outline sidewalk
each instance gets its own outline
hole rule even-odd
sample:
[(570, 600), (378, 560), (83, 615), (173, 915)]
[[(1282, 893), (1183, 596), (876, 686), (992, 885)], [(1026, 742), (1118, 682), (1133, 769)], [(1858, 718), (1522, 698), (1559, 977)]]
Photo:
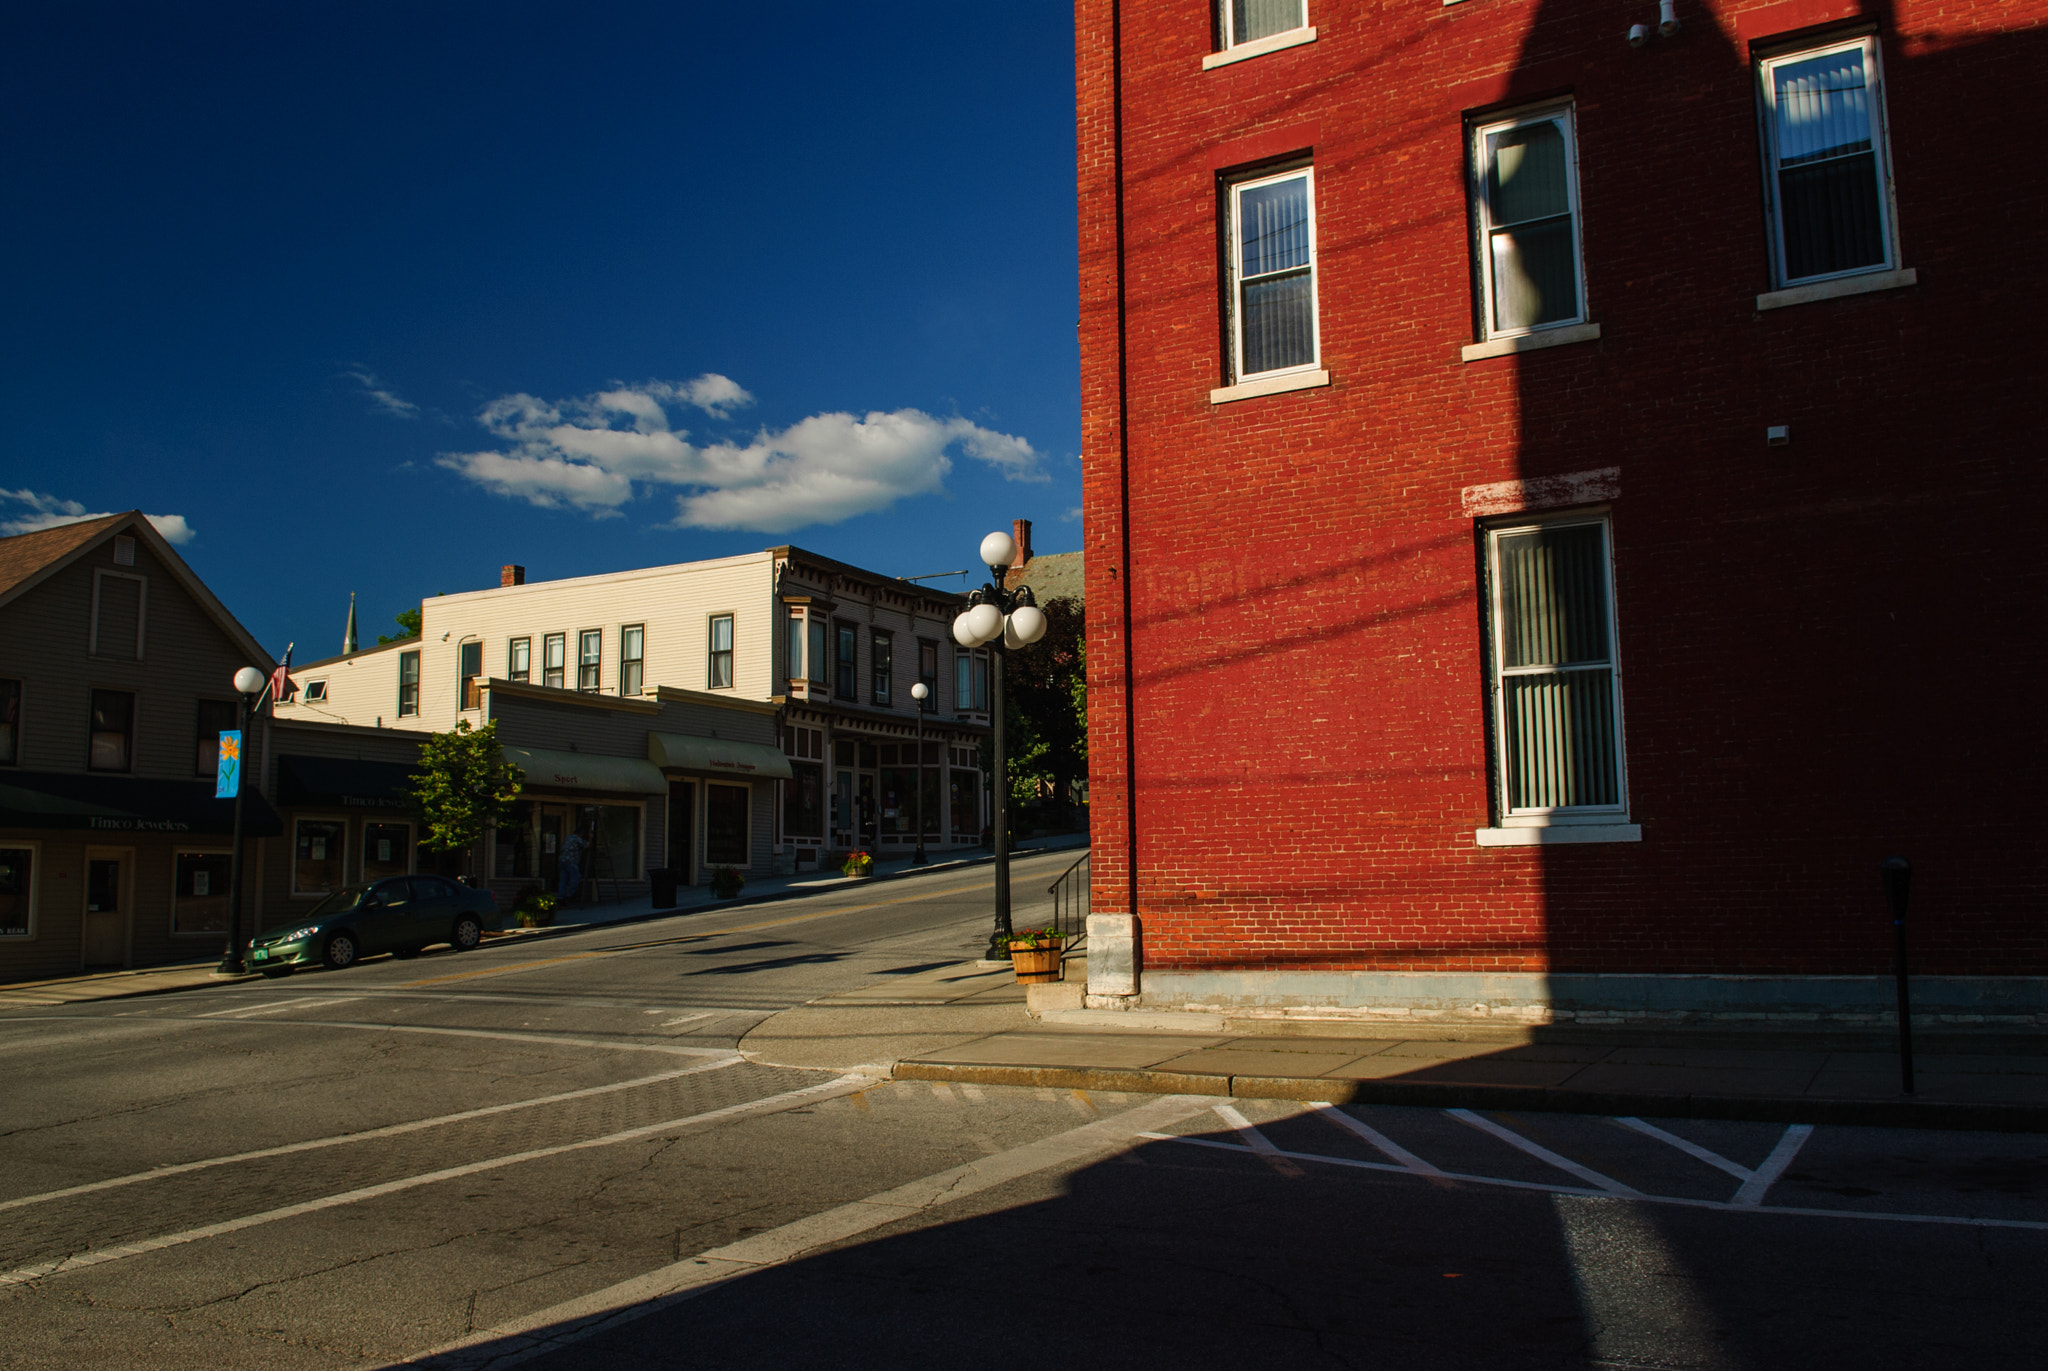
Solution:
[(2048, 1036), (1924, 1031), (1916, 1033), (1916, 1095), (1903, 1094), (1891, 1035), (1651, 1027), (1473, 1027), (1276, 1022), (1168, 1012), (1052, 1010), (1033, 1018), (1012, 973), (968, 963), (813, 1002), (764, 1021), (741, 1045), (758, 1060), (802, 1066), (892, 1065), (896, 1079), (1416, 1106), (2010, 1131), (2048, 1131)]
[[(719, 901), (706, 886), (678, 890), (678, 904), (656, 909), (649, 897), (564, 908), (547, 928), (508, 928), (485, 933), (484, 948), (565, 935), (598, 926), (629, 923), (801, 896), (853, 885), (924, 876), (992, 864), (993, 856), (980, 848), (943, 854), (920, 868), (906, 858), (876, 862), (870, 878), (848, 878), (829, 870), (748, 879), (738, 898)], [(233, 976), (218, 974), (219, 956), (201, 960), (141, 969), (97, 972), (0, 985), (0, 1009), (48, 1007), (76, 1003), (150, 995), (258, 979), (255, 973)], [(1086, 833), (1025, 840), (1011, 855), (1017, 857), (1088, 846)]]

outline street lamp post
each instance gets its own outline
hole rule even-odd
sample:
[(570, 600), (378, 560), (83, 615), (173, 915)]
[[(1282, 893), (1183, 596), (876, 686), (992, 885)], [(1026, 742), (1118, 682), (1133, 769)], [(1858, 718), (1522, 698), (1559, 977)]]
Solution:
[(925, 711), (925, 700), (930, 696), (930, 689), (920, 680), (910, 688), (917, 714), (916, 773), (916, 845), (912, 860), (914, 865), (928, 864), (928, 856), (925, 847), (925, 814), (923, 802), (924, 790), (925, 762), (923, 744), (923, 715)]
[(235, 673), (232, 683), (240, 698), (239, 727), (233, 814), (230, 885), (231, 916), (228, 941), (219, 970), (221, 974), (240, 975), (246, 971), (242, 953), (241, 927), (243, 850), (243, 796), (247, 788), (247, 765), (252, 698), (265, 687), (268, 678), (253, 667), (244, 667)]
[(969, 608), (954, 621), (953, 636), (964, 647), (990, 646), (992, 749), (992, 829), (995, 858), (995, 920), (986, 956), (991, 961), (1008, 960), (1012, 928), (1009, 873), (1008, 789), (1004, 694), (1006, 650), (1026, 646), (1042, 637), (1048, 624), (1028, 585), (1010, 591), (1003, 585), (1016, 553), (1016, 544), (1010, 535), (994, 531), (981, 540), (980, 560), (991, 569), (991, 582), (968, 595)]

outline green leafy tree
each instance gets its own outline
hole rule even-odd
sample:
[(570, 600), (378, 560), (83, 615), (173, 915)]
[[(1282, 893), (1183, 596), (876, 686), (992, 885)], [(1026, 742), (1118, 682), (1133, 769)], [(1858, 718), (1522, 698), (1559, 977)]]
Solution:
[(378, 635), (377, 642), (380, 646), (420, 636), (422, 629), (422, 609), (416, 606), (395, 614), (394, 619), (404, 631), (394, 635)]
[(1011, 760), (1010, 777), (1012, 801), (1049, 800), (1060, 805), (1075, 802), (1087, 772), (1086, 651), (1084, 606), (1076, 600), (1060, 597), (1040, 607), (1048, 619), (1047, 633), (1036, 643), (1005, 653), (1005, 727)]
[(493, 722), (474, 729), (465, 718), (448, 732), (432, 734), (422, 749), (420, 774), (411, 789), (414, 807), (423, 829), (422, 846), (437, 852), (463, 851), (468, 868), (476, 845), (486, 831), (508, 819), (523, 785), (523, 770), (505, 760)]

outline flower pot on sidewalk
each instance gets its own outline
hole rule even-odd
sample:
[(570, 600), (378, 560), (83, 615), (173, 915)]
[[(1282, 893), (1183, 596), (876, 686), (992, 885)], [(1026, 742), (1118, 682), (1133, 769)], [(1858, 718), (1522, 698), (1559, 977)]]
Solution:
[(1019, 931), (1009, 943), (1012, 965), (1021, 984), (1037, 984), (1055, 982), (1061, 979), (1062, 937), (1052, 929), (1028, 930)]

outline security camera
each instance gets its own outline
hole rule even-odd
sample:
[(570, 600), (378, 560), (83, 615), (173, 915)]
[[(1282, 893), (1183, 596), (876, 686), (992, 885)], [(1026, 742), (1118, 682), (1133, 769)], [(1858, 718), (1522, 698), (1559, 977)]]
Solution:
[(1660, 37), (1671, 37), (1679, 31), (1681, 25), (1675, 14), (1675, 0), (1660, 0), (1660, 19), (1657, 30)]
[(1649, 32), (1646, 25), (1639, 23), (1630, 26), (1627, 36), (1627, 41), (1632, 48), (1640, 48), (1647, 43)]

